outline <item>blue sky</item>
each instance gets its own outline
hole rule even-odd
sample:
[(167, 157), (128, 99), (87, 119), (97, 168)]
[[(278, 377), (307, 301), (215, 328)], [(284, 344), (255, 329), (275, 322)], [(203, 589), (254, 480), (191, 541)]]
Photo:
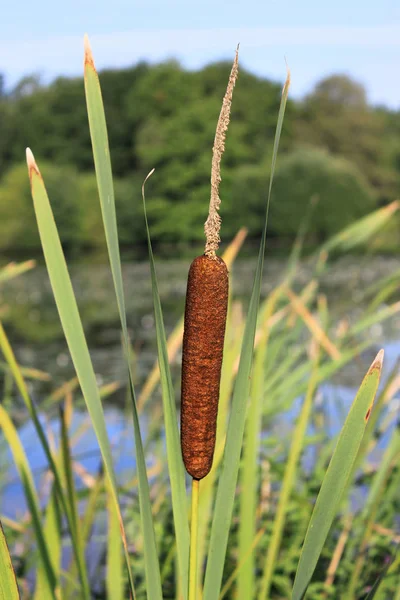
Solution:
[(57, 75), (78, 75), (82, 72), (83, 34), (88, 31), (97, 67), (123, 67), (144, 59), (153, 62), (175, 57), (187, 68), (198, 68), (211, 61), (233, 58), (236, 43), (240, 42), (240, 63), (254, 73), (278, 80), (285, 79), (285, 56), (292, 71), (292, 96), (300, 97), (311, 90), (316, 81), (331, 73), (347, 73), (366, 86), (370, 101), (400, 109), (400, 0), (337, 0), (333, 3), (314, 0), (198, 0), (194, 2), (179, 0), (114, 0), (110, 2), (87, 0), (37, 0), (31, 3), (26, 0), (3, 1), (0, 28), (0, 71), (6, 75), (6, 84), (11, 86), (26, 73), (39, 72), (46, 82)]

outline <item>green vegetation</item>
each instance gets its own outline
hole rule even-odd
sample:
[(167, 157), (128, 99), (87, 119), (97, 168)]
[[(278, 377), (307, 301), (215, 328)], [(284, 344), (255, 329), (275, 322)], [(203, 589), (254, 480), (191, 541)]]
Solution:
[[(321, 268), (329, 272), (329, 264), (316, 261), (315, 278), (293, 292), (292, 277), (297, 263), (294, 257), (279, 283), (263, 301), (258, 312), (249, 405), (244, 426), (244, 453), (240, 463), (238, 487), (225, 486), (228, 477), (222, 478), (224, 446), (229, 420), (232, 389), (238, 385), (238, 361), (246, 323), (239, 303), (231, 303), (227, 324), (215, 460), (212, 471), (202, 482), (199, 509), (199, 565), (204, 565), (213, 543), (213, 567), (208, 575), (210, 597), (233, 598), (239, 592), (249, 598), (285, 600), (290, 597), (303, 542), (322, 481), (327, 473), (324, 510), (313, 513), (319, 524), (313, 531), (319, 535), (303, 551), (304, 570), (298, 575), (294, 598), (301, 598), (300, 590), (311, 574), (310, 566), (318, 559), (306, 596), (307, 600), (334, 600), (353, 590), (347, 599), (363, 600), (382, 574), (376, 593), (377, 600), (393, 599), (400, 583), (395, 548), (395, 519), (400, 509), (398, 493), (400, 448), (395, 411), (389, 407), (398, 389), (397, 364), (387, 373), (368, 420), (377, 372), (374, 368), (361, 387), (336, 450), (336, 459), (326, 471), (338, 438), (330, 433), (331, 414), (325, 411), (326, 385), (346, 365), (355, 362), (373, 342), (369, 328), (400, 311), (399, 303), (376, 309), (380, 297), (390, 298), (395, 280), (399, 285), (400, 273), (364, 291), (369, 305), (349, 327), (336, 328), (337, 317), (344, 323), (351, 301), (334, 318), (318, 288)], [(54, 588), (62, 599), (85, 598), (85, 581), (99, 597), (128, 598), (128, 578), (124, 565), (118, 517), (110, 488), (100, 462), (98, 475), (80, 478), (86, 472), (73, 448), (88, 425), (72, 428), (73, 414), (82, 404), (82, 395), (92, 404), (97, 394), (79, 325), (71, 296), (66, 294), (67, 275), (62, 271), (55, 233), (45, 215), (50, 208), (44, 204), (42, 217), (49, 264), (53, 272), (55, 292), (81, 380), (81, 391), (75, 381), (67, 382), (48, 398), (46, 416), (52, 419), (44, 434), (39, 417), (45, 413), (32, 404), (25, 381), (42, 375), (19, 367), (2, 329), (0, 347), (7, 364), (4, 405), (0, 412), (0, 426), (18, 469), (30, 509), (23, 521), (15, 522), (1, 514), (20, 589), (27, 598), (52, 598)], [(146, 501), (153, 511), (156, 548), (163, 598), (177, 598), (180, 587), (177, 574), (179, 546), (176, 532), (180, 525), (187, 529), (189, 506), (183, 509), (178, 495), (168, 493), (174, 477), (182, 484), (180, 449), (176, 449), (176, 414), (167, 356), (173, 361), (183, 335), (180, 322), (165, 344), (158, 295), (154, 288), (162, 377), (156, 366), (138, 395), (137, 411), (148, 425), (143, 441), (147, 455), (153, 458), (147, 469), (151, 499)], [(121, 505), (137, 599), (153, 598), (144, 574), (150, 558), (144, 549), (145, 537), (153, 536), (140, 518), (137, 472), (133, 465), (117, 477), (117, 490)], [(57, 478), (49, 488), (35, 478), (10, 417), (14, 408), (10, 400), (14, 385), (23, 398), (44, 445), (49, 426), (54, 432), (60, 419), (62, 425), (58, 448), (50, 447), (49, 471)], [(328, 244), (334, 251), (346, 248), (349, 231), (353, 240), (372, 240), (392, 215), (383, 208), (368, 221), (360, 220)], [(95, 539), (103, 550), (88, 569), (80, 558), (97, 528), (107, 522), (107, 535)], [(134, 436), (128, 409), (125, 430), (113, 453), (113, 463), (124, 444), (123, 437)], [(237, 429), (232, 428), (229, 457), (237, 469)], [(209, 539), (212, 522), (228, 534), (226, 553), (219, 536)], [(0, 271), (2, 284), (32, 264)], [(220, 518), (226, 514), (226, 495), (234, 492), (232, 522)], [(297, 422), (293, 424), (284, 416), (295, 404), (301, 407)], [(235, 241), (226, 260), (235, 275), (231, 260), (240, 247)], [(387, 446), (379, 463), (375, 456), (383, 439)], [(238, 415), (241, 388), (236, 389), (236, 421), (245, 417)], [(164, 407), (161, 411), (158, 389), (161, 383)], [(100, 408), (93, 407), (96, 421), (102, 418)], [(67, 526), (61, 527), (60, 516), (67, 515)], [(340, 477), (345, 490), (340, 504)], [(214, 505), (217, 493), (221, 496), (218, 511)], [(165, 439), (174, 451), (165, 453)], [(180, 520), (173, 526), (173, 508)], [(361, 384), (362, 376), (356, 376), (354, 386)], [(332, 526), (327, 522), (328, 502)], [(39, 187), (35, 192), (44, 203)], [(187, 544), (184, 532), (180, 544)]]
[[(197, 72), (184, 71), (174, 60), (154, 67), (143, 63), (129, 69), (103, 72), (104, 102), (109, 124), (109, 138), (113, 164), (120, 239), (122, 246), (146, 247), (140, 203), (140, 185), (145, 175), (155, 166), (156, 174), (149, 183), (148, 217), (154, 244), (168, 244), (168, 252), (176, 252), (176, 246), (202, 240), (209, 192), (210, 153), (228, 65), (224, 63), (210, 65)], [(297, 231), (298, 216), (313, 196), (318, 195), (320, 207), (316, 211), (310, 238), (313, 243), (337, 231), (356, 218), (394, 199), (400, 186), (400, 113), (368, 106), (363, 88), (345, 76), (332, 76), (318, 83), (313, 91), (301, 103), (289, 99), (269, 231), (271, 236), (283, 236), (285, 247)], [(37, 78), (27, 77), (7, 94), (0, 97), (0, 234), (0, 249), (9, 253), (21, 248), (40, 249), (37, 233), (30, 226), (31, 208), (21, 155), (26, 145), (34, 145), (46, 179), (65, 248), (69, 252), (84, 246), (97, 248), (104, 238), (97, 210), (97, 197), (82, 79), (59, 78), (48, 86), (42, 86)], [(269, 175), (270, 155), (269, 142), (275, 131), (274, 117), (279, 107), (281, 86), (241, 70), (240, 83), (236, 93), (222, 175), (224, 239), (229, 240), (235, 235), (238, 221), (248, 228), (251, 238), (261, 235), (264, 197)], [(381, 240), (381, 248), (395, 249), (397, 217), (388, 236)]]
[(307, 211), (310, 200), (314, 200), (317, 204), (310, 221), (309, 228), (317, 240), (324, 240), (331, 234), (350, 224), (373, 209), (374, 204), (372, 194), (364, 178), (350, 162), (345, 159), (332, 157), (320, 150), (300, 150), (290, 154), (281, 160), (275, 177), (270, 226), (278, 234), (295, 236), (303, 216)]
[[(262, 235), (247, 317), (236, 301), (229, 304), (214, 461), (212, 471), (201, 482), (196, 518), (199, 526), (197, 541), (198, 587), (204, 600), (239, 597), (252, 599), (364, 600), (399, 600), (400, 579), (395, 526), (400, 508), (398, 490), (400, 486), (398, 416), (391, 403), (400, 386), (396, 363), (386, 375), (380, 389), (383, 353), (379, 352), (364, 376), (353, 376), (354, 401), (341, 417), (341, 431), (331, 434), (325, 383), (374, 344), (370, 328), (400, 311), (400, 303), (388, 304), (400, 280), (399, 272), (360, 292), (367, 306), (352, 323), (346, 319), (350, 303), (333, 317), (329, 300), (319, 290), (321, 274), (329, 269), (329, 255), (374, 241), (397, 212), (398, 202), (372, 212), (367, 184), (352, 166), (340, 159), (312, 154), (288, 156), (281, 166), (281, 193), (285, 195), (285, 172), (318, 167), (316, 181), (325, 174), (328, 184), (319, 186), (331, 195), (335, 172), (341, 174), (342, 189), (358, 200), (344, 230), (336, 220), (332, 234), (312, 257), (313, 277), (299, 290), (293, 282), (309, 224), (318, 217), (318, 205), (304, 208), (293, 251), (280, 281), (260, 304), (269, 205), (288, 89), (288, 81), (281, 99), (271, 160), (270, 185), (261, 221)], [(139, 396), (136, 391), (126, 313), (111, 165), (100, 87), (89, 49), (86, 45), (85, 88), (101, 213), (121, 327), (122, 351), (127, 377), (126, 432), (134, 438), (135, 460), (122, 479), (116, 471), (116, 457), (108, 434), (102, 396), (111, 393), (120, 382), (104, 390), (99, 387), (60, 239), (60, 235), (42, 175), (30, 150), (27, 157), (35, 215), (50, 281), (77, 378), (56, 389), (46, 403), (59, 427), (58, 444), (31, 396), (27, 380), (41, 375), (19, 366), (4, 328), (0, 325), (0, 349), (3, 356), (4, 386), (0, 412), (1, 450), (15, 463), (29, 510), (18, 523), (1, 514), (8, 547), (0, 530), (0, 591), (10, 600), (19, 599), (10, 567), (10, 556), (15, 567), (21, 598), (61, 600), (99, 598), (151, 600), (187, 599), (189, 510), (179, 439), (173, 379), (170, 364), (180, 347), (182, 323), (166, 338), (151, 240), (152, 225), (145, 212), (144, 237), (148, 245), (157, 342), (158, 360)], [(10, 398), (14, 387), (21, 396), (47, 462), (46, 485), (40, 486), (12, 418)], [(83, 430), (72, 431), (75, 404), (83, 398), (101, 453), (96, 476), (86, 473), (72, 451)], [(66, 237), (80, 211), (70, 213), (60, 186), (64, 181), (62, 171), (48, 169), (58, 199), (53, 208), (69, 218)], [(101, 551), (90, 567), (86, 558), (94, 556), (91, 535), (106, 521), (107, 533), (100, 543)], [(30, 262), (0, 270), (1, 284), (35, 266)], [(236, 238), (224, 255), (230, 269), (244, 239)], [(368, 199), (367, 215), (354, 222), (362, 198)], [(371, 452), (381, 452), (378, 463), (371, 461)], [(284, 417), (294, 408), (295, 423)], [(188, 86), (181, 94), (189, 96), (194, 90)], [(156, 393), (161, 388), (162, 405)]]

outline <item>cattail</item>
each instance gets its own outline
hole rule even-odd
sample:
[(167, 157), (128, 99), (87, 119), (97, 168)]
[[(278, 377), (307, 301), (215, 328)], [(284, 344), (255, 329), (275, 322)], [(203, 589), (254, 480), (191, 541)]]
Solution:
[(181, 444), (184, 463), (187, 471), (194, 479), (199, 480), (206, 476), (211, 470), (215, 445), (220, 381), (228, 301), (228, 270), (223, 260), (215, 255), (220, 241), (219, 234), (221, 219), (218, 211), (220, 204), (219, 191), (221, 158), (224, 150), (225, 136), (228, 127), (233, 90), (238, 72), (238, 51), (237, 51), (224, 98), (217, 126), (214, 143), (211, 176), (211, 195), (208, 219), (205, 224), (206, 243), (204, 255), (195, 258), (190, 267), (188, 278), (184, 326), (182, 372), (181, 409)]
[(228, 272), (224, 261), (219, 258), (211, 258), (204, 255), (196, 258), (191, 265), (188, 276), (183, 343), (181, 427), (181, 440), (183, 457), (186, 469), (193, 478), (200, 479), (206, 476), (211, 469), (215, 444), (219, 391), (228, 300)]

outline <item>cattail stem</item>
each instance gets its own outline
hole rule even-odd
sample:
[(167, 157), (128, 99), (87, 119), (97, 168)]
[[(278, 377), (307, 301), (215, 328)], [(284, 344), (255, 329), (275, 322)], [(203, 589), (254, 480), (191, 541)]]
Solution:
[(198, 549), (198, 517), (199, 491), (200, 481), (196, 479), (192, 479), (192, 486), (191, 511), (190, 553), (189, 556), (189, 587), (188, 600), (196, 600), (197, 596), (197, 571)]

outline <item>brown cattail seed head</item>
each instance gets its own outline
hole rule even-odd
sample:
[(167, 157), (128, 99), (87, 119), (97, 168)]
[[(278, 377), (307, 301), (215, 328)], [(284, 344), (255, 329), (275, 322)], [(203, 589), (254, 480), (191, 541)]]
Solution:
[(220, 381), (228, 301), (228, 272), (224, 261), (218, 257), (212, 258), (205, 255), (195, 258), (190, 267), (188, 278), (184, 327), (182, 372), (181, 411), (181, 442), (183, 459), (187, 471), (194, 479), (201, 479), (208, 474), (212, 466), (215, 443)]

